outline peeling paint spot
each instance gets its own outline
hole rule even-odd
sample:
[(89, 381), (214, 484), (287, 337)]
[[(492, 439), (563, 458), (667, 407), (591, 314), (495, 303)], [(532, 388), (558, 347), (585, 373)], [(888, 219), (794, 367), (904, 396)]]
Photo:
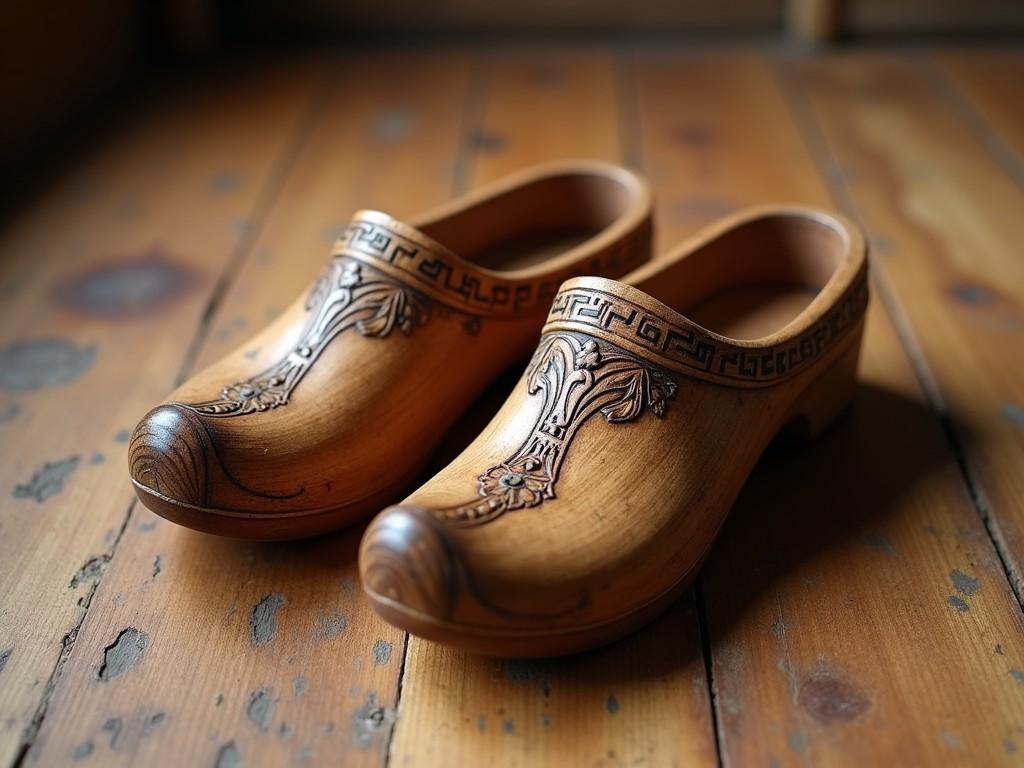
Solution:
[(966, 304), (979, 306), (991, 303), (993, 298), (991, 292), (983, 286), (977, 284), (965, 283), (958, 283), (952, 287), (952, 295), (958, 302)]
[(89, 757), (93, 754), (95, 747), (93, 742), (89, 740), (75, 747), (72, 753), (73, 759), (77, 761), (83, 760)]
[(111, 320), (145, 316), (163, 308), (195, 287), (199, 283), (198, 275), (190, 269), (171, 260), (160, 249), (152, 249), (138, 256), (102, 264), (71, 276), (55, 285), (52, 294), (56, 303), (65, 309), (96, 318)]
[(123, 727), (122, 721), (118, 718), (107, 719), (102, 727), (103, 732), (110, 734), (109, 745), (112, 750), (116, 750), (118, 746)]
[(79, 347), (63, 340), (50, 338), (31, 341), (20, 341), (0, 348), (0, 390), (19, 392), (27, 392), (65, 384), (77, 379), (93, 365), (97, 355), (96, 345)]
[(838, 722), (847, 722), (856, 719), (870, 707), (870, 702), (851, 685), (828, 673), (819, 673), (808, 678), (800, 687), (797, 700), (800, 705), (819, 722), (828, 725)]
[(70, 581), (69, 586), (72, 589), (77, 589), (82, 583), (94, 583), (98, 581), (105, 569), (110, 559), (108, 555), (92, 556), (83, 564)]
[(805, 752), (807, 747), (807, 735), (802, 731), (794, 731), (788, 735), (788, 743), (791, 749), (796, 753), (801, 754)]
[(148, 717), (144, 722), (143, 727), (143, 734), (145, 735), (160, 727), (166, 720), (167, 716), (165, 712), (156, 712)]
[(605, 706), (606, 710), (609, 714), (614, 715), (618, 713), (620, 709), (620, 703), (616, 696), (612, 695), (609, 695), (606, 700)]
[(74, 471), (80, 462), (80, 456), (73, 456), (59, 461), (45, 463), (42, 468), (36, 471), (27, 483), (16, 485), (13, 491), (14, 498), (25, 499), (31, 498), (40, 504), (63, 490), (65, 481)]
[(104, 649), (103, 661), (98, 671), (98, 678), (103, 681), (109, 681), (127, 672), (140, 662), (148, 645), (148, 636), (133, 627), (128, 627), (120, 632), (115, 641)]
[(503, 150), (507, 143), (504, 137), (496, 133), (486, 131), (481, 129), (476, 129), (467, 138), (467, 146), (471, 149), (481, 152), (493, 153), (497, 153)]
[(1008, 673), (1019, 683), (1024, 684), (1024, 671), (1016, 668), (1011, 668)]
[(881, 534), (869, 534), (864, 537), (865, 543), (874, 550), (891, 557), (897, 557), (897, 553), (895, 549), (886, 537)]
[(1003, 420), (1015, 426), (1024, 426), (1024, 408), (1014, 403), (1004, 403), (1000, 410), (1000, 415)]
[(272, 697), (273, 692), (272, 688), (261, 688), (251, 692), (246, 708), (246, 717), (262, 731), (268, 731), (273, 722), (277, 700)]
[(22, 406), (17, 403), (13, 403), (0, 412), (0, 423), (9, 423), (18, 417), (22, 411)]
[(316, 638), (319, 640), (332, 640), (340, 636), (344, 632), (348, 625), (347, 619), (339, 612), (336, 611), (332, 613), (320, 615), (317, 620)]
[(214, 764), (214, 768), (240, 768), (242, 761), (241, 755), (235, 742), (231, 741), (223, 745), (219, 750)]
[(379, 639), (374, 642), (373, 651), (374, 664), (383, 666), (389, 663), (393, 650), (393, 644), (382, 639)]
[(226, 170), (213, 175), (207, 180), (207, 189), (212, 193), (218, 195), (230, 194), (236, 191), (241, 187), (242, 181), (240, 174), (235, 171)]
[(379, 735), (388, 733), (395, 718), (394, 709), (378, 704), (376, 691), (368, 691), (367, 700), (353, 713), (353, 728), (352, 735), (354, 743), (361, 748), (367, 748)]
[(978, 579), (970, 577), (959, 570), (955, 570), (950, 573), (950, 577), (953, 584), (957, 591), (966, 596), (972, 596), (980, 590), (980, 583)]
[(947, 597), (947, 603), (961, 612), (964, 613), (970, 611), (968, 604), (959, 596), (952, 595)]
[(293, 680), (293, 692), (295, 698), (301, 698), (307, 691), (309, 686), (306, 677), (301, 673)]
[(11, 657), (15, 648), (12, 647), (0, 652), (0, 673), (4, 670)]
[(250, 620), (250, 632), (252, 645), (258, 647), (269, 644), (276, 636), (278, 629), (277, 613), (287, 602), (286, 598), (278, 593), (270, 593), (263, 597), (253, 608)]
[(413, 114), (410, 110), (403, 108), (392, 108), (381, 111), (374, 119), (371, 130), (374, 137), (379, 141), (393, 143), (400, 141), (412, 133), (415, 122)]

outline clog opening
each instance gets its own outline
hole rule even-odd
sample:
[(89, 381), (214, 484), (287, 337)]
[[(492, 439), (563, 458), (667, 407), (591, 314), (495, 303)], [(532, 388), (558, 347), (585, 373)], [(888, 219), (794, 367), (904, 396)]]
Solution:
[(499, 271), (521, 270), (558, 256), (596, 237), (636, 208), (640, 192), (626, 180), (598, 173), (570, 172), (540, 178), (477, 202), (436, 221), (421, 225), (421, 230), (467, 260), (483, 268)]
[(682, 260), (649, 291), (657, 298), (709, 330), (730, 338), (748, 340), (762, 339), (778, 332), (795, 320), (825, 287), (847, 255), (849, 247), (848, 236), (838, 223), (800, 213), (779, 213), (749, 220), (725, 232)]

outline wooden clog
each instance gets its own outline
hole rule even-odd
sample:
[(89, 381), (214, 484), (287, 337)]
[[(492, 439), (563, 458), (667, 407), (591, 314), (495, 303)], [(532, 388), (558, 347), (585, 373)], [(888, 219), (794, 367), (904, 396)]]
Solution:
[(868, 292), (864, 238), (852, 223), (837, 215), (798, 208), (767, 208), (734, 215), (618, 282), (596, 277), (573, 278), (560, 287), (533, 358), (518, 385), (488, 427), (461, 455), (400, 505), (383, 511), (369, 526), (360, 549), (360, 568), (365, 590), (375, 610), (389, 622), (414, 634), (484, 653), (505, 656), (558, 655), (612, 641), (651, 619), (673, 601), (693, 578), (745, 480), (767, 445), (784, 428), (812, 437), (832, 421), (852, 397)]
[(130, 439), (130, 476), (141, 502), (160, 515), (191, 528), (236, 537), (270, 539), (314, 535), (352, 522), (400, 496), (444, 433), (488, 383), (507, 366), (526, 359), (559, 285), (570, 276), (584, 274), (622, 275), (650, 258), (651, 202), (646, 183), (628, 170), (602, 163), (576, 162), (540, 166), (486, 187), (407, 224), (376, 211), (357, 212), (318, 279), (276, 322), (235, 352), (194, 376), (143, 418)]

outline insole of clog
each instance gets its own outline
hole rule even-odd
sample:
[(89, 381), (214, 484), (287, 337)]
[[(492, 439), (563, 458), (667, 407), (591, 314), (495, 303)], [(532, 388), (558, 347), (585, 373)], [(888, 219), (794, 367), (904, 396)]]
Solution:
[(600, 230), (588, 229), (566, 231), (562, 230), (533, 233), (507, 239), (482, 252), (471, 255), (471, 261), (484, 268), (502, 271), (510, 271), (523, 269), (561, 255), (598, 234)]
[(682, 314), (707, 329), (730, 338), (748, 340), (763, 338), (780, 330), (800, 314), (816, 296), (815, 290), (798, 287), (771, 285), (753, 285), (735, 287), (720, 291), (688, 309)]

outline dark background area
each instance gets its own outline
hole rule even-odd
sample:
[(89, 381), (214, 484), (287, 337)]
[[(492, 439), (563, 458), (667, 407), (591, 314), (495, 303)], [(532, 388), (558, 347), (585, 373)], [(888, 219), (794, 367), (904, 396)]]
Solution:
[(151, 78), (169, 71), (200, 70), (227, 57), (245, 59), (296, 46), (409, 46), (513, 40), (519, 42), (621, 39), (662, 44), (692, 44), (733, 41), (808, 47), (843, 44), (948, 40), (982, 42), (1024, 36), (1024, 4), (1016, 0), (904, 0), (741, 0), (712, 4), (699, 0), (524, 0), (416, 2), (412, 0), (74, 0), (58, 3), (13, 0), (3, 11), (4, 45), (0, 54), (0, 107), (3, 117), (0, 162), (6, 175), (46, 162), (35, 150), (49, 156), (93, 126), (97, 118), (150, 89)]

